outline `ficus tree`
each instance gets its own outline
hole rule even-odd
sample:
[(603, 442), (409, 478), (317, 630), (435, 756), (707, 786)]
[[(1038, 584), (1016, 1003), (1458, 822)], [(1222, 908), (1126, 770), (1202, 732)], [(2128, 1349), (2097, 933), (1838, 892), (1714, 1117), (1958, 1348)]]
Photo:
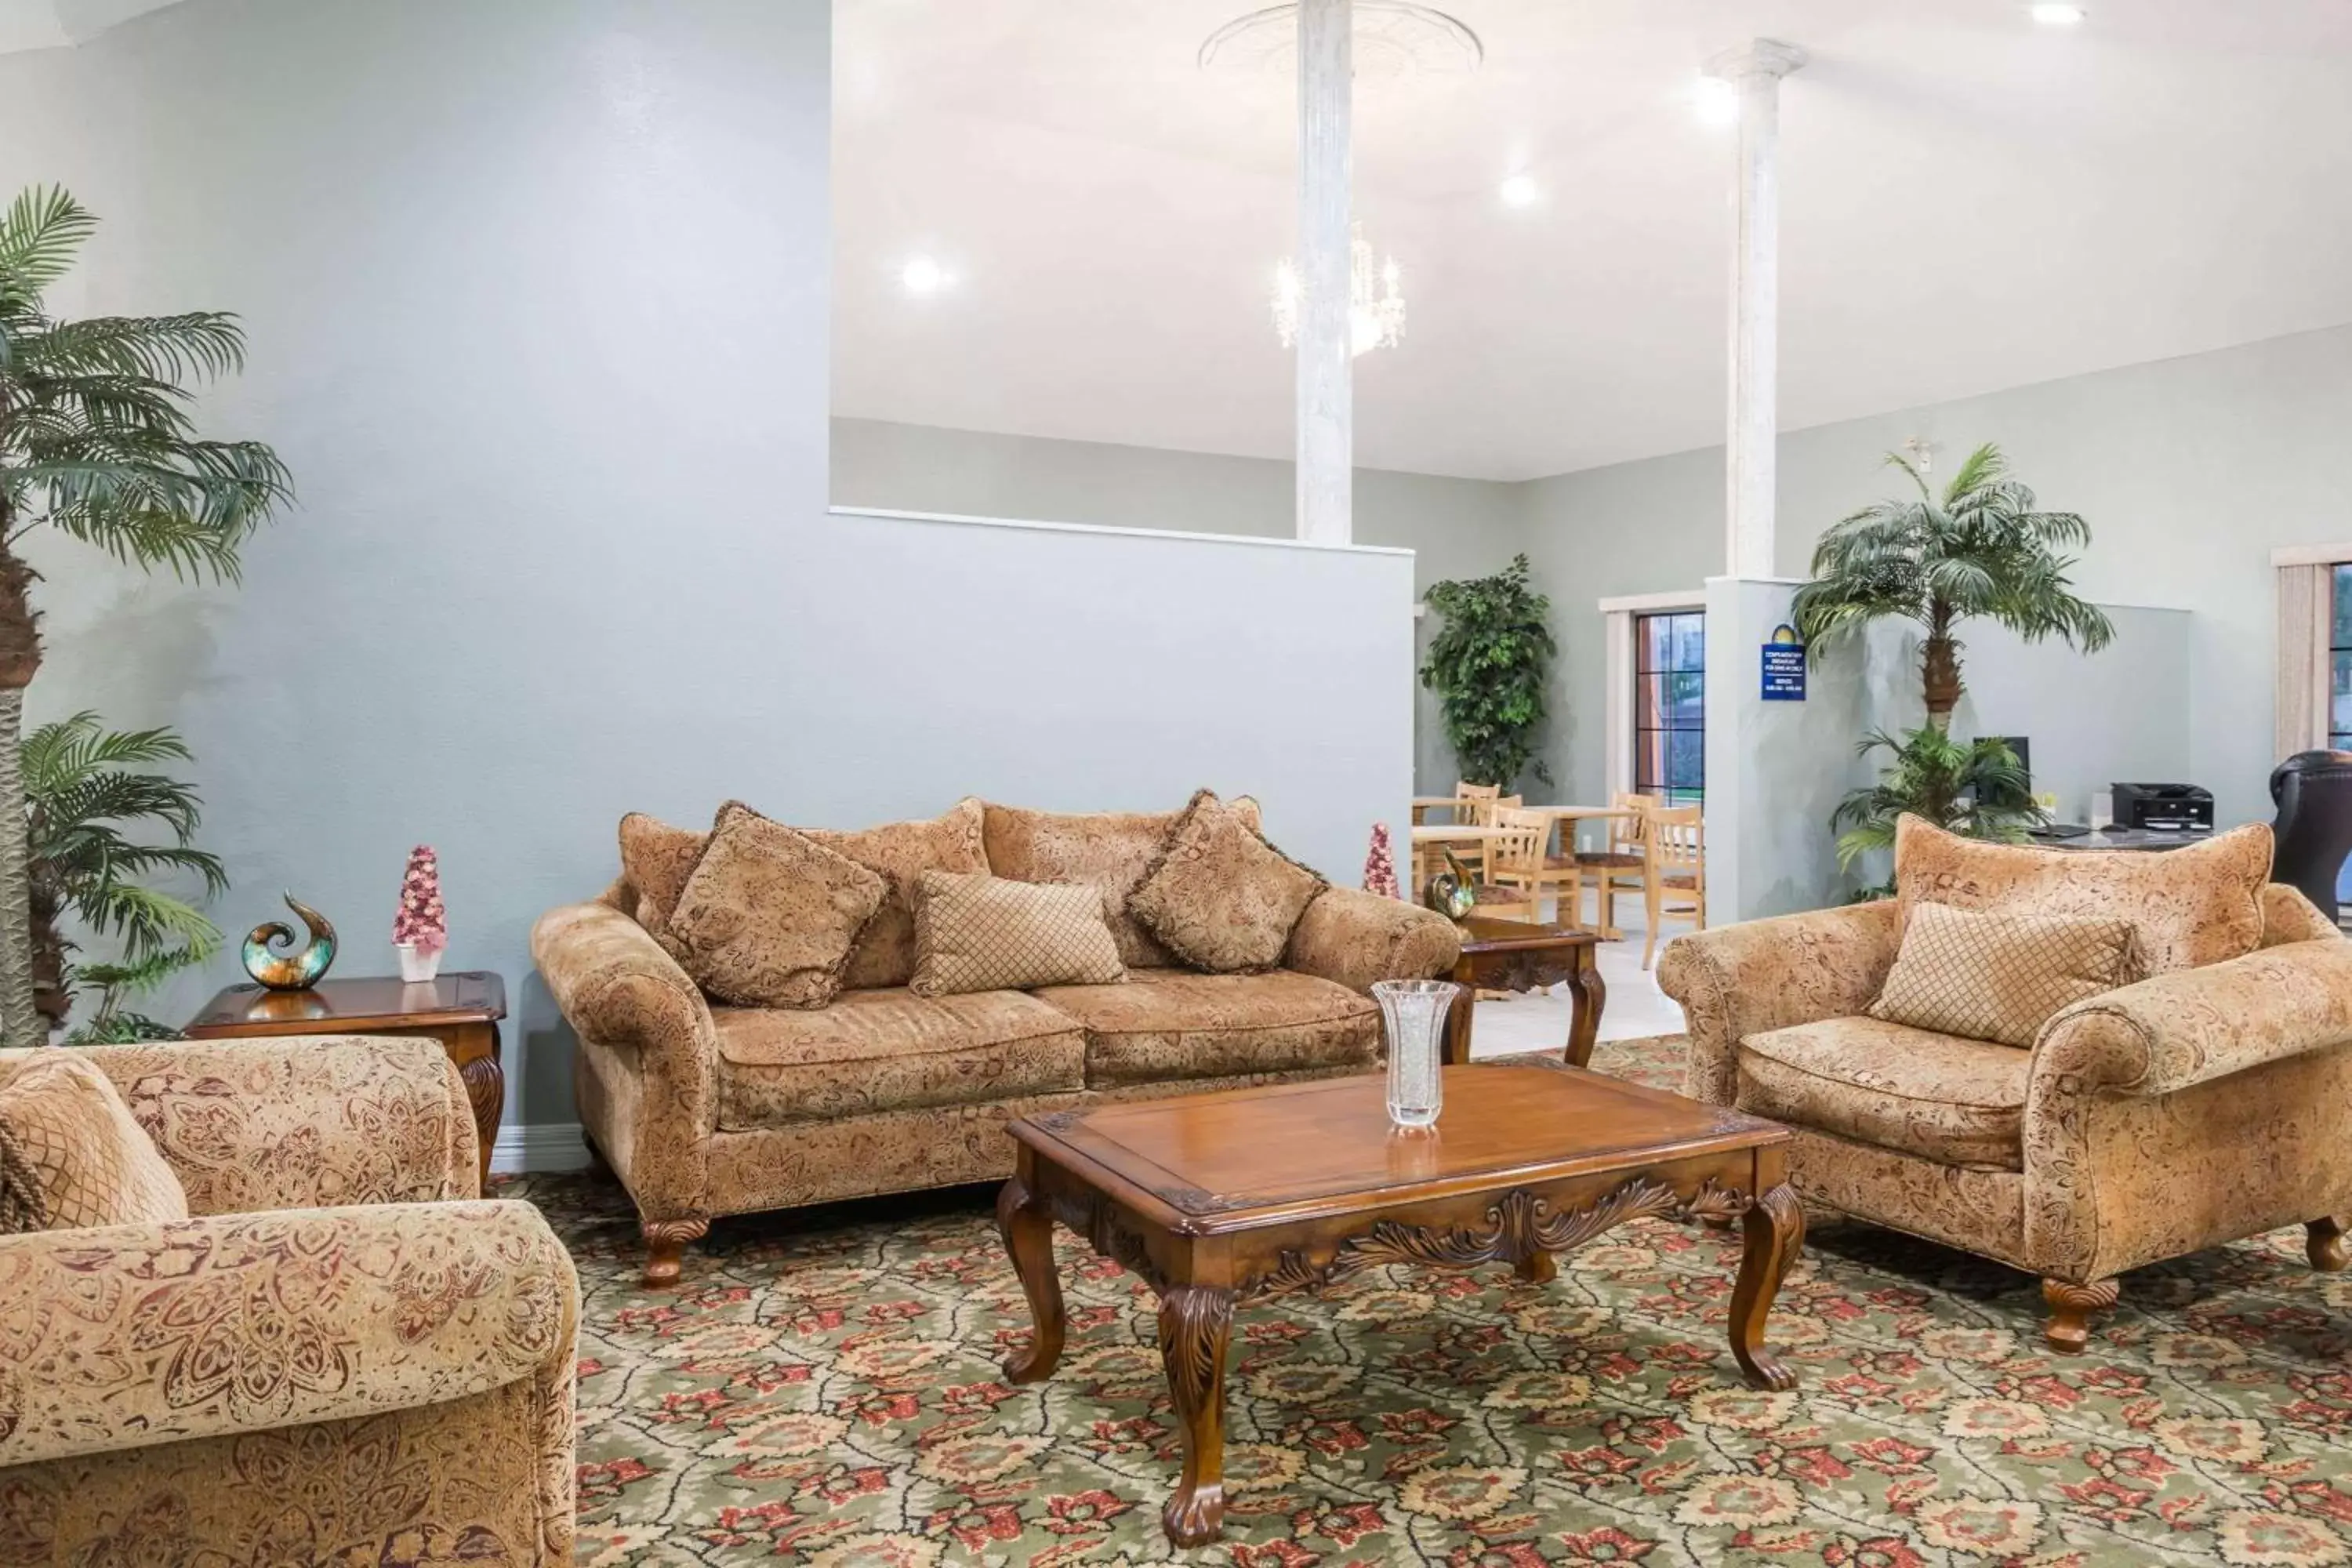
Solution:
[(1525, 772), (1549, 784), (1552, 775), (1535, 753), (1547, 710), (1546, 689), (1556, 642), (1548, 624), (1549, 600), (1530, 585), (1528, 559), (1521, 553), (1500, 574), (1485, 578), (1436, 583), (1426, 592), (1426, 603), (1443, 620), (1420, 670), (1423, 684), (1437, 692), (1447, 735), (1465, 780), (1497, 785), (1507, 794)]
[(1879, 501), (1840, 521), (1824, 532), (1814, 550), (1811, 579), (1794, 595), (1794, 623), (1815, 659), (1883, 617), (1906, 618), (1922, 626), (1921, 673), (1928, 724), (1942, 734), (1963, 693), (1960, 628), (1970, 619), (1988, 619), (2034, 643), (2053, 637), (2084, 652), (2095, 652), (2113, 640), (2113, 626), (2100, 610), (2074, 593), (2067, 574), (2090, 538), (2090, 528), (2077, 513), (2041, 510), (2032, 489), (2012, 477), (1998, 447), (1989, 442), (1969, 455), (1938, 495), (1919, 466), (1899, 453), (1885, 460), (1908, 477), (1916, 494)]
[(289, 470), (266, 444), (201, 438), (192, 412), (195, 385), (242, 368), (246, 341), (236, 317), (223, 311), (60, 321), (47, 311), (43, 296), (65, 277), (96, 226), (96, 218), (61, 188), (34, 188), (18, 195), (0, 217), (0, 1037), (10, 1047), (40, 1043), (46, 1033), (34, 996), (26, 786), (20, 751), (25, 691), (41, 668), (42, 648), (33, 592), (38, 576), (21, 552), (26, 538), (46, 528), (98, 547), (125, 563), (188, 579), (236, 580), (241, 545), (292, 495)]

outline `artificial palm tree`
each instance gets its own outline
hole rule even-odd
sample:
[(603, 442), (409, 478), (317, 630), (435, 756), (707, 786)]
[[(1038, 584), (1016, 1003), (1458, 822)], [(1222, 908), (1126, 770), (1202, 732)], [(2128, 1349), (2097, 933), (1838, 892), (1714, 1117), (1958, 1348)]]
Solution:
[[(1892, 755), (1877, 784), (1850, 792), (1832, 816), (1841, 870), (1869, 851), (1893, 847), (1900, 816), (1916, 815), (1948, 831), (1969, 837), (2016, 842), (2047, 820), (2047, 814), (2029, 799), (2027, 776), (2018, 756), (2006, 742), (1993, 737), (1961, 742), (1932, 726), (1922, 726), (1898, 738), (1883, 731), (1873, 731), (1859, 746), (1864, 757), (1883, 749)], [(1857, 898), (1892, 896), (1890, 884), (1864, 889)]]
[[(114, 1039), (154, 1037), (173, 1033), (122, 1005), (181, 969), (208, 959), (221, 945), (220, 930), (190, 902), (138, 880), (160, 873), (195, 878), (211, 896), (226, 889), (226, 871), (216, 856), (194, 847), (202, 801), (193, 785), (149, 769), (147, 764), (192, 759), (183, 740), (168, 729), (110, 732), (94, 713), (85, 712), (38, 728), (23, 742), (22, 765), (26, 789), (32, 947), (37, 1005), (49, 1027), (63, 1026), (78, 990), (95, 990), (98, 1002), (78, 1038)], [(61, 927), (68, 914), (90, 932), (120, 942), (121, 954), (110, 962), (68, 962), (77, 946)], [(158, 825), (171, 836), (168, 843), (142, 843), (125, 829), (140, 822)]]
[(288, 470), (267, 445), (199, 439), (189, 412), (193, 384), (242, 368), (245, 339), (234, 316), (209, 311), (153, 318), (52, 319), (44, 310), (43, 293), (66, 275), (97, 221), (61, 188), (24, 191), (0, 217), (0, 1044), (37, 1044), (45, 1036), (34, 998), (25, 787), (19, 752), (24, 696), (43, 656), (30, 592), (37, 575), (18, 552), (27, 535), (44, 525), (105, 550), (121, 562), (188, 578), (236, 579), (239, 547), (291, 492)]
[(2032, 490), (2012, 478), (1997, 445), (1986, 444), (1969, 456), (1938, 498), (1919, 468), (1899, 453), (1886, 458), (1913, 480), (1917, 498), (1880, 501), (1844, 519), (1824, 532), (1813, 553), (1812, 579), (1794, 597), (1795, 625), (1815, 658), (1883, 616), (1916, 620), (1925, 630), (1920, 662), (1928, 724), (1942, 734), (1962, 694), (1958, 627), (1971, 618), (1991, 619), (2032, 643), (2054, 636), (2083, 652), (2095, 652), (2112, 641), (2113, 626), (2102, 612), (2073, 593), (2067, 573), (2075, 562), (2065, 551), (2088, 545), (2091, 531), (2079, 514), (2039, 510)]

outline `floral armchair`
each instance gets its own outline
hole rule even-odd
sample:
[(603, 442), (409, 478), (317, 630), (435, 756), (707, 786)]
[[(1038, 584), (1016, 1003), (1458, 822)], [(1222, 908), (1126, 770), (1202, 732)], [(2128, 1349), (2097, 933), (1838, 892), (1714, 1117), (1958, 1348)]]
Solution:
[[(1659, 984), (1685, 1007), (1690, 1043), (1685, 1093), (1782, 1121), (1795, 1131), (1791, 1173), (1810, 1199), (1845, 1213), (1981, 1255), (2042, 1277), (2053, 1348), (2083, 1350), (2089, 1315), (2118, 1300), (2117, 1276), (2136, 1268), (2302, 1222), (2313, 1267), (2336, 1270), (2347, 1263), (2338, 1224), (2352, 1201), (2352, 945), (2294, 888), (2266, 884), (2270, 836), (2258, 827), (2171, 855), (2109, 857), (1989, 845), (1954, 848), (1942, 835), (1906, 834), (1895, 900), (1762, 920), (1675, 939), (1659, 963)], [(1909, 1028), (1866, 1016), (1895, 963), (1913, 896), (1997, 907), (2004, 898), (2125, 913), (2168, 931), (2171, 962), (2148, 978), (2073, 1003), (2047, 1019), (2029, 1050)]]
[(462, 1081), (432, 1040), (285, 1037), (93, 1048), (87, 1053), (121, 1093), (184, 1187), (192, 1219), (0, 1236), (0, 1562), (51, 1563), (570, 1563), (573, 1510), (573, 1381), (579, 1292), (570, 1259), (534, 1207), (478, 1199), (475, 1127)]

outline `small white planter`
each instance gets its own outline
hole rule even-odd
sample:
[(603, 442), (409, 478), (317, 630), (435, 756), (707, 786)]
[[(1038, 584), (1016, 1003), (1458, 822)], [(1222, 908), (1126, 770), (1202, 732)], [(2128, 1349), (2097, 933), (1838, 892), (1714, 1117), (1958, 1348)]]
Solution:
[(404, 983), (422, 983), (433, 981), (437, 974), (443, 950), (422, 951), (413, 942), (395, 943), (395, 950), (398, 954), (401, 977)]

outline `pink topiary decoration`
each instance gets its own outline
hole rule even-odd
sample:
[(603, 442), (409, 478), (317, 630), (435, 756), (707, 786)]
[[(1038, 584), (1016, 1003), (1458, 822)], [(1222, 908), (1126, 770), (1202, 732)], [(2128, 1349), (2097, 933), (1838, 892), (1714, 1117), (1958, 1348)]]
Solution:
[(1370, 847), (1363, 875), (1363, 890), (1392, 899), (1402, 897), (1395, 869), (1389, 828), (1385, 823), (1376, 823), (1372, 826)]
[(408, 858), (393, 931), (394, 944), (412, 943), (420, 953), (438, 952), (447, 946), (446, 915), (440, 888), (436, 853), (430, 846), (420, 845), (412, 850)]

